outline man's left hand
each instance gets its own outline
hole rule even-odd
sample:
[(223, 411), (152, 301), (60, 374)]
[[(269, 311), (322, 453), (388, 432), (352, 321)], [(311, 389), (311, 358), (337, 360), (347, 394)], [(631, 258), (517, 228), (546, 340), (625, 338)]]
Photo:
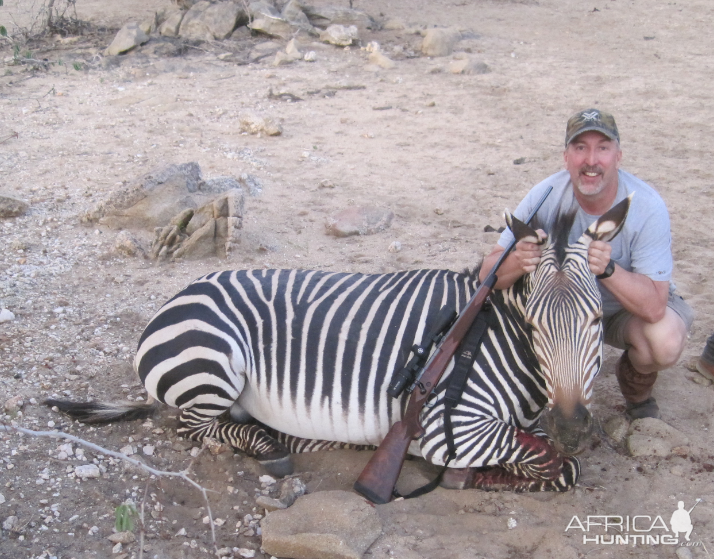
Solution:
[(612, 248), (609, 243), (602, 241), (592, 241), (588, 250), (588, 260), (590, 269), (593, 274), (597, 276), (604, 272), (611, 258)]

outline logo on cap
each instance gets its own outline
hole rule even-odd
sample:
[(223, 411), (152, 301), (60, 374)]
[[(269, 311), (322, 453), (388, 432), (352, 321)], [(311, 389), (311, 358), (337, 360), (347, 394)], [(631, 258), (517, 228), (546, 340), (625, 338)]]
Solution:
[(568, 121), (566, 131), (566, 139), (565, 143), (566, 147), (579, 135), (588, 131), (597, 131), (603, 134), (612, 140), (619, 141), (619, 133), (613, 116), (606, 112), (595, 109), (587, 109), (574, 114)]

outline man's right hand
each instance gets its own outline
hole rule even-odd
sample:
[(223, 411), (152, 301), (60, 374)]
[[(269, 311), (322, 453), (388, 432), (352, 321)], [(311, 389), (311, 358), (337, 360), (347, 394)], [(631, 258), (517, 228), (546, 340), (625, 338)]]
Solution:
[[(523, 239), (516, 244), (511, 252), (502, 264), (497, 275), (498, 280), (494, 288), (503, 289), (509, 287), (519, 278), (527, 273), (533, 272), (540, 262), (547, 235), (542, 229), (536, 231), (538, 238), (533, 237)], [(483, 281), (504, 251), (503, 247), (496, 245), (490, 254), (485, 258), (479, 274), (480, 280)]]
[(521, 268), (523, 274), (534, 272), (540, 262), (545, 239), (547, 238), (547, 234), (541, 229), (535, 231), (538, 235), (538, 239), (532, 238), (527, 238), (517, 242), (511, 255)]

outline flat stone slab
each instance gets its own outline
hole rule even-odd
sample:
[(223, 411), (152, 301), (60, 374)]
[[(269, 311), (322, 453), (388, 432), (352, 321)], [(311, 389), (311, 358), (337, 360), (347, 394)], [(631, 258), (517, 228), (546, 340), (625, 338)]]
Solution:
[(687, 445), (689, 441), (686, 435), (661, 420), (652, 418), (645, 418), (633, 421), (630, 427), (627, 439), (627, 448), (632, 456), (667, 456), (672, 453), (673, 448)]
[(382, 533), (381, 522), (373, 506), (363, 498), (351, 492), (339, 491), (325, 491), (302, 496), (288, 509), (270, 512), (261, 523), (262, 531), (262, 546), (266, 553), (279, 557), (289, 557), (293, 559), (361, 559), (365, 552)]

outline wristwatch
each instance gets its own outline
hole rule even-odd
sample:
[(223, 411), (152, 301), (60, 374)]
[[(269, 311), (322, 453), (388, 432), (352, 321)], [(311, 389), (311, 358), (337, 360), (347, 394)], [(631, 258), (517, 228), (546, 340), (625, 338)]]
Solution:
[(595, 277), (599, 280), (607, 279), (614, 273), (615, 269), (615, 261), (611, 259), (610, 259), (603, 273), (600, 274)]

